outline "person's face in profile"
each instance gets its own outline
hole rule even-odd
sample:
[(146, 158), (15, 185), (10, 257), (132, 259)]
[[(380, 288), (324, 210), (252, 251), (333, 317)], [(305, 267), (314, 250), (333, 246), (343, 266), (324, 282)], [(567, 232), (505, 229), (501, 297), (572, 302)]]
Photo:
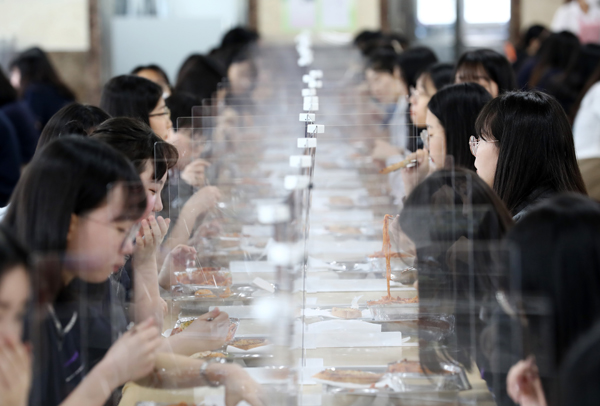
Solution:
[(166, 141), (171, 134), (172, 128), (172, 122), (170, 116), (170, 111), (165, 102), (164, 98), (161, 97), (158, 102), (156, 106), (149, 114), (149, 119), (150, 125), (153, 131), (162, 139)]
[(228, 70), (227, 75), (230, 85), (231, 93), (236, 96), (246, 95), (250, 93), (254, 85), (256, 78), (256, 74), (254, 66), (251, 61), (247, 61), (235, 62), (231, 64)]
[(393, 74), (383, 71), (378, 71), (368, 68), (365, 73), (367, 82), (371, 96), (380, 103), (385, 104), (393, 104), (397, 102), (399, 97), (408, 93), (406, 86), (400, 77), (399, 68), (397, 68), (398, 71)]

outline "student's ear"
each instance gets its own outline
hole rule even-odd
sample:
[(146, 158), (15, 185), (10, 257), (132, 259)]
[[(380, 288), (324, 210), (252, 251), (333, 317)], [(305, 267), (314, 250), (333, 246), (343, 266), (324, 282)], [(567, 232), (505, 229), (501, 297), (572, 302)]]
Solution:
[(76, 215), (71, 213), (71, 218), (69, 226), (69, 228), (67, 236), (67, 242), (71, 242), (74, 237), (75, 231), (78, 225), (79, 219), (80, 218)]

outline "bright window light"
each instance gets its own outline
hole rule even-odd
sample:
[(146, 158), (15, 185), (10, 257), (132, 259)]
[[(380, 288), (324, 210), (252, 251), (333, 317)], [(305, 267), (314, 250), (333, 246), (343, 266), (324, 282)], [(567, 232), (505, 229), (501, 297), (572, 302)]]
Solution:
[(511, 0), (464, 0), (464, 18), (467, 23), (472, 24), (503, 24), (510, 21), (511, 13)]
[(424, 25), (445, 25), (454, 24), (456, 21), (456, 0), (418, 0), (417, 7), (417, 17), (419, 22)]

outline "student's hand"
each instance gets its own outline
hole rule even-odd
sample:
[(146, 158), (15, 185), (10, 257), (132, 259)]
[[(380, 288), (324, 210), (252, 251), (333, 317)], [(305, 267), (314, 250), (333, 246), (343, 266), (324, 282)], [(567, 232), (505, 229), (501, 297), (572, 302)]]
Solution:
[(121, 336), (110, 348), (104, 357), (101, 362), (105, 368), (114, 386), (117, 387), (124, 384), (129, 381), (138, 379), (146, 376), (154, 370), (156, 358), (156, 353), (162, 342), (162, 338), (153, 318), (150, 318), (145, 321), (135, 326), (130, 330)]
[(546, 401), (539, 376), (539, 371), (534, 358), (531, 356), (525, 360), (520, 361), (511, 368), (507, 377), (507, 390), (510, 397), (514, 402), (522, 406), (546, 406)]
[(182, 339), (191, 339), (198, 343), (198, 348), (196, 352), (212, 350), (216, 350), (223, 347), (226, 343), (227, 336), (229, 331), (230, 321), (228, 314), (216, 308), (211, 311), (199, 317), (195, 320), (184, 330), (177, 335)]
[(245, 401), (252, 406), (262, 406), (266, 404), (261, 386), (255, 381), (237, 364), (212, 364), (207, 369), (209, 377), (215, 375), (219, 377), (219, 381), (225, 385), (225, 402), (226, 406), (236, 406), (240, 401)]
[(32, 376), (31, 355), (30, 347), (13, 338), (7, 337), (0, 335), (0, 406), (26, 406), (28, 403), (28, 398), (31, 385)]
[(184, 206), (184, 209), (189, 209), (194, 214), (198, 215), (207, 211), (215, 207), (221, 196), (220, 192), (218, 188), (213, 186), (205, 186), (194, 194), (186, 203)]
[(382, 161), (384, 162), (390, 157), (397, 155), (402, 155), (403, 151), (388, 142), (381, 139), (376, 139), (375, 142), (374, 148), (371, 155), (374, 160)]
[(156, 253), (168, 231), (170, 223), (170, 219), (165, 219), (160, 216), (157, 218), (151, 216), (146, 219), (142, 220), (139, 234), (136, 237), (136, 244), (133, 257), (133, 264), (134, 270), (138, 270), (142, 271), (151, 270), (156, 274)]
[(205, 185), (205, 169), (211, 165), (209, 162), (202, 159), (197, 159), (192, 162), (185, 167), (181, 174), (181, 178), (188, 184), (196, 187), (200, 187)]
[(188, 260), (194, 260), (197, 254), (196, 248), (182, 244), (178, 245), (172, 250), (166, 256), (159, 274), (159, 285), (165, 289), (170, 289), (172, 281), (171, 278), (174, 272), (178, 272), (185, 271), (186, 265)]
[(429, 175), (431, 169), (429, 163), (429, 154), (427, 150), (420, 149), (406, 157), (406, 159), (417, 160), (417, 165), (410, 168), (405, 168), (401, 170), (401, 173), (405, 188), (405, 192), (407, 196), (412, 192), (413, 189)]

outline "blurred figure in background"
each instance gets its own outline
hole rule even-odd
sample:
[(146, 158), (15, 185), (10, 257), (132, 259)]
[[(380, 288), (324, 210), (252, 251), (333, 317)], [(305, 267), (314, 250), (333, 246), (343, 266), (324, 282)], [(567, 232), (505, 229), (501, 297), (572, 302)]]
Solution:
[(564, 4), (555, 13), (551, 26), (552, 31), (556, 32), (565, 31), (571, 32), (579, 38), (582, 43), (600, 43), (600, 9), (597, 5), (594, 0), (566, 0)]
[(516, 89), (516, 81), (513, 69), (506, 57), (492, 50), (486, 49), (481, 49), (465, 52), (459, 59), (456, 66), (455, 77), (455, 83), (475, 82), (481, 85), (494, 97), (506, 92), (511, 91)]
[(545, 91), (553, 87), (553, 83), (564, 80), (566, 72), (572, 69), (577, 62), (580, 50), (580, 43), (577, 37), (573, 34), (566, 31), (551, 34), (548, 38), (542, 45), (536, 56), (524, 64), (521, 70), (518, 74), (518, 81), (519, 87), (527, 89), (535, 89)]
[(168, 76), (164, 70), (159, 66), (155, 64), (151, 64), (144, 66), (142, 65), (137, 67), (132, 70), (131, 74), (150, 80), (156, 83), (162, 87), (163, 91), (163, 96), (166, 100), (172, 93), (172, 88)]
[(600, 87), (600, 65), (594, 73), (588, 82), (582, 93), (583, 97), (580, 104), (573, 126), (573, 134), (577, 158), (581, 173), (590, 197), (600, 201)]
[(19, 144), (21, 165), (26, 165), (31, 159), (35, 151), (35, 148), (38, 141), (39, 133), (36, 127), (36, 120), (32, 112), (26, 102), (22, 100), (18, 100), (18, 96), (16, 91), (5, 76), (0, 68), (0, 110), (8, 119), (12, 125), (15, 131), (18, 144)]
[(71, 102), (75, 101), (75, 96), (72, 90), (67, 87), (56, 72), (45, 52), (39, 48), (31, 48), (18, 55), (10, 64), (10, 82), (17, 91), (20, 98), (26, 102), (38, 121), (38, 128), (40, 132), (52, 116), (61, 108)]
[[(21, 155), (16, 130), (6, 115), (0, 111), (0, 208), (5, 207), (8, 203), (14, 189), (19, 179), (21, 170)], [(3, 215), (0, 212), (0, 217)]]
[(212, 104), (212, 98), (216, 96), (219, 89), (219, 85), (227, 75), (227, 72), (214, 60), (210, 57), (198, 54), (192, 54), (183, 63), (178, 73), (177, 80), (174, 88), (174, 92), (183, 92), (192, 94), (204, 103), (204, 100), (209, 100), (208, 105)]
[(513, 64), (513, 68), (515, 72), (519, 72), (523, 64), (530, 58), (536, 55), (541, 45), (550, 34), (550, 31), (543, 25), (536, 24), (529, 27), (526, 31), (522, 33), (519, 43), (517, 44), (516, 51), (517, 60)]
[(64, 107), (51, 118), (42, 132), (37, 147), (36, 151), (40, 150), (48, 143), (58, 138), (66, 136), (81, 136), (86, 137), (90, 135), (98, 125), (110, 118), (110, 115), (98, 107), (89, 105), (85, 105), (78, 103), (73, 103)]

